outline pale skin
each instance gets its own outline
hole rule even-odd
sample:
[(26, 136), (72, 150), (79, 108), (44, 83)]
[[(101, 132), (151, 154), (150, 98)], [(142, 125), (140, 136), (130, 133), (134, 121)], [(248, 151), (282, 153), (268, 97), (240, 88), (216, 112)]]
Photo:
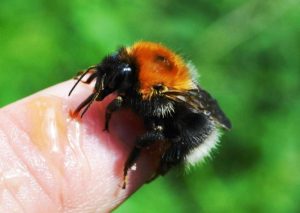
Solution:
[(80, 83), (70, 98), (67, 94), (75, 81), (67, 81), (37, 93), (0, 109), (0, 212), (28, 212), (32, 213), (39, 212), (109, 212), (114, 209), (147, 181), (152, 176), (157, 165), (157, 161), (153, 160), (154, 155), (151, 151), (147, 150), (142, 153), (137, 162), (129, 172), (126, 189), (122, 189), (124, 164), (137, 136), (143, 132), (143, 124), (132, 112), (124, 110), (114, 114), (111, 121), (109, 133), (104, 131), (104, 116), (106, 105), (115, 97), (109, 96), (102, 102), (95, 102), (83, 117), (75, 119), (70, 117), (70, 110), (74, 110), (92, 91), (92, 86)]

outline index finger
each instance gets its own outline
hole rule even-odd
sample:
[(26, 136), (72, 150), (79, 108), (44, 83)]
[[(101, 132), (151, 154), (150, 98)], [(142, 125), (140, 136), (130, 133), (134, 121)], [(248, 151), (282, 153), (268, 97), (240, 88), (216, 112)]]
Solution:
[[(122, 190), (124, 165), (133, 146), (137, 136), (143, 132), (143, 124), (136, 115), (129, 111), (121, 111), (114, 114), (110, 123), (110, 132), (103, 131), (105, 111), (107, 105), (114, 97), (109, 97), (103, 101), (94, 103), (82, 119), (72, 119), (69, 115), (69, 111), (75, 109), (91, 92), (92, 88), (88, 85), (80, 84), (73, 93), (71, 97), (66, 96), (75, 81), (67, 81), (12, 104), (0, 110), (0, 128), (7, 136), (5, 142), (10, 144), (21, 163), (25, 165), (23, 170), (29, 174), (21, 184), (28, 184), (28, 197), (37, 196), (39, 203), (32, 203), (23, 196), (20, 202), (24, 208), (39, 210), (41, 207), (44, 211), (46, 205), (50, 209), (79, 210), (83, 212), (98, 211), (107, 212), (119, 205), (132, 193), (151, 177), (156, 166), (155, 161), (150, 160), (151, 155), (144, 151), (136, 164), (136, 171), (130, 171), (127, 188)], [(16, 170), (19, 165), (14, 165)], [(44, 200), (42, 194), (46, 195)], [(0, 150), (0, 157), (3, 158)], [(2, 174), (6, 172), (4, 168)], [(14, 132), (9, 131), (13, 128)]]

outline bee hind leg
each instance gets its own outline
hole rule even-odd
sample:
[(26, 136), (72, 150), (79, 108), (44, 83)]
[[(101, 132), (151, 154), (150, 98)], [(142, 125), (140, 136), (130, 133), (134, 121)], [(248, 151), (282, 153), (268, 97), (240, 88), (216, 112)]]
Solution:
[(122, 189), (126, 188), (128, 171), (134, 164), (139, 156), (142, 149), (148, 146), (152, 143), (156, 141), (163, 140), (165, 139), (161, 128), (154, 128), (154, 129), (148, 132), (147, 132), (138, 139), (135, 146), (131, 152), (124, 166), (123, 175), (123, 184)]
[(160, 175), (165, 175), (172, 167), (177, 165), (182, 162), (182, 161), (184, 157), (184, 153), (186, 153), (186, 149), (181, 143), (175, 142), (175, 143), (173, 142), (171, 146), (166, 150), (161, 159), (159, 168), (157, 174)]

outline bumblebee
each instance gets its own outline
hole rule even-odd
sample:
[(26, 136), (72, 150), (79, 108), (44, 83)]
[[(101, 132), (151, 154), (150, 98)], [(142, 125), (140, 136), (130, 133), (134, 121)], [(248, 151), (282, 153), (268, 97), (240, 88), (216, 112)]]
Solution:
[[(80, 81), (89, 85), (95, 80), (94, 90), (92, 94), (83, 101), (76, 109), (73, 113), (73, 116), (83, 115), (94, 101), (101, 101), (113, 92), (118, 96), (107, 106), (105, 118), (105, 130), (109, 131), (109, 122), (113, 113), (122, 108), (129, 108), (143, 119), (146, 131), (143, 135), (136, 139), (135, 146), (131, 152), (124, 166), (124, 183), (123, 188), (125, 188), (127, 173), (139, 156), (141, 150), (152, 145), (154, 143), (168, 143), (167, 147), (161, 155), (160, 163), (155, 175), (164, 175), (172, 167), (182, 162), (187, 162), (190, 164), (194, 164), (204, 158), (216, 144), (219, 138), (219, 129), (231, 129), (231, 124), (229, 120), (221, 109), (216, 100), (206, 91), (199, 86), (193, 77), (195, 70), (189, 63), (185, 63), (181, 57), (162, 45), (157, 43), (147, 42), (136, 42), (132, 47), (122, 47), (114, 54), (107, 56), (98, 64), (89, 68), (78, 77), (77, 81), (71, 90), (69, 96)], [(86, 74), (90, 74), (84, 82), (83, 79)]]

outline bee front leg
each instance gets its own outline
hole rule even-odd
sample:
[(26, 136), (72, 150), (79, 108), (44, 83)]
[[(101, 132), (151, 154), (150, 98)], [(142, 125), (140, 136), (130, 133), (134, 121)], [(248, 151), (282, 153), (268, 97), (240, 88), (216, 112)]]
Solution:
[(118, 110), (122, 107), (123, 103), (123, 98), (120, 96), (118, 96), (107, 106), (105, 114), (105, 124), (104, 131), (109, 131), (109, 124), (111, 117), (113, 113), (114, 112)]

